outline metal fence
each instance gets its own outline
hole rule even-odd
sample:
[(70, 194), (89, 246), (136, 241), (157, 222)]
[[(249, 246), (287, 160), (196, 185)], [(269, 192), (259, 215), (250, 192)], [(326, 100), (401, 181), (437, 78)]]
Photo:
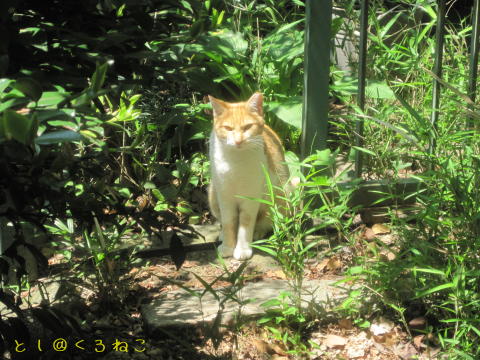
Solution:
[[(301, 148), (302, 158), (316, 150), (325, 149), (327, 145), (328, 129), (329, 94), (331, 39), (331, 28), (333, 8), (332, 0), (306, 0), (306, 7), (304, 106), (302, 128)], [(433, 71), (433, 97), (430, 123), (435, 127), (439, 117), (439, 109), (442, 85), (441, 83), (444, 36), (445, 32), (446, 0), (437, 0), (437, 22), (435, 38), (435, 51)], [(363, 111), (365, 107), (365, 95), (366, 67), (369, 0), (360, 0), (360, 25), (357, 105)], [(480, 32), (480, 0), (474, 0), (472, 11), (472, 31), (470, 44), (469, 77), (467, 92), (472, 104), (475, 100), (478, 71), (478, 63)], [(356, 122), (355, 131), (355, 146), (363, 147), (363, 119), (359, 117)], [(355, 176), (360, 179), (363, 169), (363, 154), (360, 150), (355, 153)], [(408, 180), (398, 186), (399, 192), (406, 192), (414, 190)], [(365, 184), (367, 189), (381, 192), (386, 188), (375, 184)], [(436, 145), (433, 137), (429, 145), (429, 150), (433, 151)], [(359, 195), (356, 202), (361, 203), (365, 196)], [(466, 125), (470, 128), (473, 124), (471, 118)]]

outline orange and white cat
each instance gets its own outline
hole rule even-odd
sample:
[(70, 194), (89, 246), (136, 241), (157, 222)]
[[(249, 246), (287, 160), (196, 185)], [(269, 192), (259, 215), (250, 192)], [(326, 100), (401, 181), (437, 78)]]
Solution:
[(267, 169), (273, 185), (282, 186), (286, 184), (289, 177), (289, 171), (286, 165), (281, 141), (276, 133), (264, 123), (263, 114), (263, 96), (259, 93), (254, 93), (247, 102), (229, 103), (209, 96), (213, 110), (214, 124), (210, 139), (211, 182), (209, 189), (209, 202), (212, 213), (221, 223), (222, 228), (220, 236), (222, 243), (220, 249), (223, 257), (233, 256), (236, 260), (246, 260), (252, 256), (252, 249), (250, 243), (253, 238), (261, 238), (271, 227), (271, 222), (268, 216), (268, 206), (260, 202), (238, 197), (264, 198), (266, 190), (263, 168)]

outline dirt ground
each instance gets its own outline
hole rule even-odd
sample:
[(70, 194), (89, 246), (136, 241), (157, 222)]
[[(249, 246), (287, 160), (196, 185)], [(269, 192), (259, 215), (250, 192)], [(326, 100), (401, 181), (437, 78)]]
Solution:
[[(181, 287), (202, 289), (200, 278), (209, 283), (225, 272), (215, 259), (214, 251), (189, 253), (180, 270), (167, 257), (153, 258), (135, 265), (119, 281), (118, 289), (124, 300), (120, 303), (99, 299), (91, 289), (84, 287), (70, 275), (64, 277), (78, 290), (82, 288), (75, 301), (60, 303), (59, 308), (78, 320), (82, 327), (81, 335), (69, 335), (70, 345), (82, 339), (85, 349), (71, 348), (63, 354), (65, 359), (153, 359), (157, 360), (234, 359), (242, 360), (335, 359), (385, 360), (402, 359), (436, 359), (439, 351), (434, 339), (430, 339), (428, 334), (412, 331), (412, 338), (399, 324), (377, 315), (371, 317), (368, 324), (361, 324), (338, 314), (319, 315), (310, 320), (302, 334), (302, 342), (309, 345), (302, 351), (289, 351), (283, 343), (274, 338), (271, 331), (254, 321), (234, 324), (215, 333), (209, 324), (200, 327), (170, 328), (153, 337), (146, 333), (140, 309), (141, 305)], [(329, 256), (320, 256), (305, 263), (305, 279), (336, 279), (341, 277), (351, 260), (354, 249), (345, 245), (343, 250)], [(244, 271), (245, 281), (260, 281), (264, 279), (285, 279), (285, 275), (273, 259), (265, 256), (256, 255)], [(57, 358), (58, 352), (50, 350), (35, 358)], [(57, 254), (51, 257), (49, 262), (53, 267), (65, 260)], [(40, 289), (37, 285), (21, 296), (29, 299)], [(371, 228), (363, 228), (362, 237), (377, 236)], [(227, 260), (228, 267), (233, 271), (241, 264), (233, 260)], [(219, 280), (214, 284), (214, 288), (228, 285), (227, 281)], [(383, 241), (393, 243), (392, 235), (386, 232)], [(122, 341), (124, 346), (114, 346)], [(13, 358), (7, 354), (5, 358)]]

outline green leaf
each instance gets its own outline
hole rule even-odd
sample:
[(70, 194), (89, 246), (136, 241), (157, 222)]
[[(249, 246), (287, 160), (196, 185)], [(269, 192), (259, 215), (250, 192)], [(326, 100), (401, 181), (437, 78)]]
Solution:
[(373, 156), (376, 156), (376, 154), (372, 151), (361, 147), (353, 146), (351, 147), (357, 150)]
[(63, 101), (69, 96), (67, 93), (55, 91), (46, 91), (48, 92), (43, 92), (42, 96), (39, 100), (37, 105), (43, 107), (50, 107), (58, 105), (59, 103)]
[(36, 102), (40, 99), (42, 94), (42, 90), (40, 84), (36, 81), (30, 78), (23, 78), (19, 79), (15, 82), (14, 87), (31, 99)]
[(414, 273), (417, 272), (428, 273), (435, 274), (439, 275), (443, 277), (446, 277), (446, 273), (441, 270), (430, 268), (421, 268), (413, 267), (412, 270)]
[(239, 279), (240, 279), (243, 272), (244, 271), (248, 264), (248, 262), (243, 262), (236, 271), (229, 275), (228, 280), (230, 283), (235, 284), (236, 284)]
[(158, 201), (163, 202), (165, 202), (165, 197), (163, 195), (158, 189), (154, 188), (153, 190), (152, 188), (152, 193)]
[(31, 132), (33, 124), (33, 118), (27, 117), (16, 112), (12, 110), (5, 110), (3, 117), (3, 127), (5, 135), (8, 139), (12, 138), (24, 144), (28, 143), (31, 137)]
[(39, 145), (47, 145), (66, 142), (81, 141), (83, 137), (77, 132), (69, 130), (61, 130), (59, 131), (55, 131), (43, 134), (35, 139), (35, 143)]
[(15, 98), (11, 98), (7, 100), (2, 103), (0, 103), (0, 113), (1, 113), (7, 109), (8, 109), (15, 106), (21, 105), (25, 105), (29, 103), (30, 101), (28, 98), (24, 97), (19, 97)]
[(319, 240), (315, 240), (317, 241), (313, 241), (309, 243), (306, 247), (301, 250), (300, 254), (304, 254), (313, 247), (319, 244)]
[(108, 67), (108, 65), (109, 64), (105, 63), (101, 65), (97, 65), (97, 67), (92, 77), (91, 83), (91, 87), (94, 92), (97, 93), (101, 88), (102, 87), (105, 80), (106, 74)]
[(269, 300), (259, 305), (264, 308), (268, 308), (277, 307), (281, 305), (281, 301), (279, 299), (276, 298)]
[(0, 79), (0, 94), (4, 92), (7, 87), (11, 84), (12, 80), (10, 79), (2, 78), (4, 79)]
[(257, 321), (258, 324), (262, 324), (267, 323), (271, 321), (272, 321), (273, 317), (274, 316), (267, 316), (263, 317)]
[[(47, 109), (43, 110), (40, 110), (37, 112), (38, 114), (39, 121), (42, 122), (49, 120), (49, 121), (58, 120), (69, 120), (71, 121), (75, 114), (75, 110), (66, 109), (58, 110), (54, 110)], [(73, 123), (71, 123), (70, 126), (77, 126)]]
[(421, 115), (408, 104), (401, 96), (394, 92), (394, 94), (397, 99), (408, 112), (411, 116), (415, 118), (422, 127), (423, 129), (427, 129), (429, 131), (430, 135), (431, 136), (436, 137), (436, 133), (433, 129), (431, 124), (430, 124), (428, 120), (424, 119)]
[(271, 102), (269, 105), (269, 111), (276, 115), (279, 119), (288, 124), (298, 129), (301, 129), (302, 123), (302, 101), (299, 97), (299, 99), (293, 99), (289, 101), (281, 102)]
[(391, 89), (386, 83), (387, 82), (373, 81), (369, 81), (365, 89), (365, 93), (366, 97), (382, 99), (395, 99), (395, 95)]
[(423, 297), (427, 295), (431, 294), (435, 292), (438, 292), (442, 290), (454, 287), (454, 284), (452, 283), (444, 283), (446, 284), (439, 285), (430, 289), (428, 289), (419, 293), (419, 294), (414, 297), (414, 299)]
[(410, 135), (408, 132), (401, 128), (376, 118), (372, 117), (370, 118), (366, 118), (372, 120), (377, 123), (386, 127), (392, 130), (412, 143), (416, 145), (419, 145), (419, 141), (413, 136), (415, 135)]
[(143, 185), (145, 189), (156, 189), (156, 185), (153, 183), (148, 181), (143, 184), (145, 185)]
[(355, 266), (353, 267), (352, 267), (348, 269), (348, 273), (351, 275), (360, 274), (364, 271), (363, 270), (362, 266)]
[(48, 120), (47, 122), (50, 126), (66, 128), (66, 129), (75, 130), (75, 131), (79, 129), (79, 125), (71, 121), (59, 120)]
[(195, 273), (192, 272), (192, 273), (202, 285), (205, 289), (203, 293), (204, 294), (207, 292), (211, 293), (215, 298), (218, 301), (220, 301), (220, 298), (216, 291), (214, 290), (212, 286), (219, 278), (215, 279), (212, 283), (208, 284), (205, 280)]

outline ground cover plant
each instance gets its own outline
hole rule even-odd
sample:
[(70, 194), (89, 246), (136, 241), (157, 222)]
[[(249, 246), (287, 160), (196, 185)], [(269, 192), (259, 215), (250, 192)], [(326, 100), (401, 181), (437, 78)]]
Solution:
[[(117, 314), (108, 322), (123, 329), (121, 339), (131, 342), (144, 336), (138, 321), (139, 300), (147, 291), (156, 294), (172, 285), (187, 288), (182, 275), (204, 290), (190, 290), (199, 297), (212, 293), (222, 306), (229, 300), (243, 302), (236, 294), (253, 277), (246, 264), (233, 270), (221, 262), (208, 281), (208, 271), (190, 278), (177, 269), (189, 261), (180, 237), (195, 237), (195, 225), (211, 221), (205, 195), (209, 179), (206, 140), (211, 129), (211, 110), (204, 98), (207, 94), (233, 101), (243, 100), (259, 89), (265, 96), (265, 119), (283, 138), (291, 167), (303, 170), (299, 185), (289, 199), (287, 216), (281, 216), (273, 199), (269, 199), (274, 219), (273, 236), (256, 244), (258, 249), (277, 257), (292, 290), (265, 304), (265, 314), (257, 324), (237, 322), (225, 334), (216, 326), (195, 344), (174, 339), (171, 353), (150, 349), (142, 356), (131, 349), (127, 356), (159, 359), (182, 353), (189, 358), (232, 358), (231, 344), (238, 344), (242, 335), (262, 336), (281, 347), (276, 354), (284, 358), (326, 358), (345, 355), (345, 342), (328, 347), (319, 332), (329, 326), (301, 305), (302, 282), (319, 268), (334, 274), (346, 270), (340, 285), (352, 282), (359, 285), (334, 312), (342, 322), (336, 333), (369, 330), (382, 315), (397, 323), (407, 343), (414, 344), (410, 356), (420, 355), (424, 349), (439, 349), (448, 358), (478, 358), (479, 323), (478, 254), (480, 234), (479, 107), (467, 99), (469, 41), (472, 32), (470, 6), (448, 8), (440, 116), (435, 128), (430, 123), (436, 5), (431, 1), (372, 1), (369, 15), (367, 106), (364, 113), (355, 108), (355, 62), (349, 75), (331, 65), (331, 132), (327, 149), (301, 161), (293, 154), (299, 153), (303, 78), (304, 1), (292, 0), (82, 1), (58, 1), (3, 0), (0, 5), (0, 270), (2, 277), (0, 300), (5, 306), (0, 319), (0, 353), (11, 358), (56, 357), (54, 349), (40, 351), (36, 340), (49, 344), (60, 332), (70, 341), (82, 337), (94, 343), (96, 331), (113, 341), (118, 334), (94, 318)], [(405, 219), (392, 209), (388, 220), (398, 239), (392, 244), (366, 232), (370, 229), (355, 222), (356, 207), (349, 202), (356, 185), (346, 188), (338, 185), (350, 176), (351, 168), (336, 169), (339, 157), (348, 163), (354, 156), (354, 123), (360, 116), (365, 122), (364, 146), (365, 164), (364, 179), (397, 179), (412, 177), (419, 182), (414, 213)], [(24, 306), (34, 289), (42, 288), (38, 278), (60, 279), (76, 287), (66, 306), (52, 306), (45, 298), (33, 307)], [(358, 7), (355, 1), (335, 1), (343, 15), (333, 20), (332, 37), (341, 32), (354, 37), (358, 24)], [(146, 237), (166, 244), (161, 259), (140, 259), (134, 252), (143, 249)], [(312, 234), (334, 234), (326, 253), (318, 243), (305, 241)], [(70, 355), (87, 358), (119, 355), (111, 350), (98, 354), (93, 346)], [(36, 354), (14, 352), (17, 340)], [(392, 193), (381, 194), (400, 203), (404, 200)], [(257, 344), (258, 352), (276, 352)], [(169, 341), (157, 343), (158, 348), (171, 346)], [(370, 298), (378, 298), (378, 304), (367, 304)], [(159, 274), (145, 278), (154, 268)], [(311, 217), (322, 220), (312, 226)]]

